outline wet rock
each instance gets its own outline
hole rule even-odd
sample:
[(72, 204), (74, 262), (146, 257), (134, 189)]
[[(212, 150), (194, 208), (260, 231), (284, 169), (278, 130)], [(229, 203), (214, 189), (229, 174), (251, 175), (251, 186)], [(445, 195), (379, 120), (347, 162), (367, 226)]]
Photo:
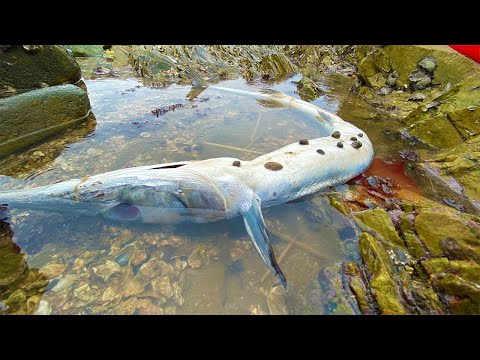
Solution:
[(384, 96), (390, 93), (393, 89), (391, 87), (387, 86), (384, 86), (380, 88), (377, 93), (380, 95)]
[(102, 45), (63, 45), (68, 49), (72, 51), (72, 52), (75, 57), (87, 57), (102, 58), (104, 53), (104, 50)]
[(433, 187), (447, 189), (452, 195), (462, 202), (468, 202), (473, 209), (480, 213), (480, 183), (478, 180), (480, 176), (480, 137), (475, 137), (460, 145), (452, 149), (441, 152), (431, 159), (418, 165), (418, 168), (431, 183)]
[(49, 315), (52, 313), (52, 309), (49, 304), (46, 300), (40, 300), (38, 306), (33, 314), (36, 315)]
[(33, 296), (32, 296), (27, 299), (26, 304), (27, 314), (31, 314), (35, 312), (39, 304), (42, 295), (38, 294)]
[[(438, 104), (434, 110), (427, 111), (428, 104), (419, 106), (416, 110), (413, 111), (404, 119), (409, 125), (406, 130), (411, 134), (417, 137), (426, 144), (442, 149), (452, 147), (462, 143), (463, 138), (467, 139), (471, 138), (480, 132), (480, 124), (478, 121), (480, 101), (480, 96), (472, 89), (480, 85), (480, 76), (470, 76), (460, 81), (449, 90), (433, 100)], [(467, 109), (472, 106), (475, 107), (473, 111)]]
[(423, 102), (426, 98), (426, 96), (422, 93), (416, 93), (414, 94), (408, 98), (407, 97), (407, 101)]
[(430, 211), (424, 211), (415, 217), (414, 223), (416, 232), (428, 249), (432, 256), (443, 256), (444, 252), (442, 245), (442, 241), (449, 237), (453, 236), (456, 241), (467, 248), (475, 252), (480, 254), (480, 233), (477, 225), (473, 224), (469, 226), (459, 216), (452, 213), (445, 213)]
[(145, 299), (141, 299), (143, 300), (138, 307), (137, 310), (136, 314), (141, 315), (164, 315), (164, 310), (160, 307), (159, 306), (154, 304), (151, 300)]
[(400, 232), (404, 239), (409, 252), (414, 258), (419, 259), (427, 256), (426, 250), (422, 244), (420, 240), (416, 234), (412, 223), (413, 221), (413, 216), (410, 222), (409, 216), (404, 213), (400, 214), (400, 220), (398, 225)]
[(68, 128), (74, 127), (85, 120), (90, 110), (90, 103), (86, 92), (73, 85), (61, 85), (35, 90), (7, 98), (0, 99), (0, 157), (38, 141)]
[(325, 314), (345, 314), (350, 315), (358, 313), (358, 303), (354, 300), (355, 296), (349, 291), (348, 281), (346, 281), (344, 272), (342, 271), (344, 267), (339, 264), (335, 264), (335, 265), (324, 268), (319, 272), (318, 278), (320, 287), (319, 292), (319, 301), (323, 308)]
[(435, 80), (441, 84), (446, 84), (449, 82), (455, 84), (467, 77), (478, 72), (479, 65), (445, 45), (389, 45), (381, 48), (373, 46), (359, 46), (358, 51), (358, 61), (359, 73), (369, 86), (368, 78), (378, 73), (383, 76), (393, 70), (398, 72), (397, 86), (402, 86), (408, 83), (408, 76), (418, 65), (421, 69), (429, 71), (431, 69), (433, 60), (437, 63), (437, 68), (434, 68), (435, 72)]
[(169, 264), (155, 258), (153, 258), (141, 266), (136, 275), (141, 281), (148, 282), (153, 279), (158, 278), (162, 276), (171, 274), (173, 271), (173, 267)]
[(21, 46), (14, 46), (6, 51), (0, 53), (0, 88), (6, 85), (22, 90), (35, 88), (34, 84), (41, 83), (45, 83), (50, 86), (64, 84), (68, 83), (73, 84), (81, 79), (81, 72), (79, 67), (75, 60), (60, 46), (52, 45), (45, 45), (41, 48), (38, 48), (32, 52), (25, 51)]
[(121, 271), (121, 267), (116, 262), (109, 260), (106, 261), (106, 262), (100, 265), (93, 267), (92, 269), (95, 275), (99, 276), (101, 278), (106, 282), (113, 274), (118, 273)]
[(428, 56), (430, 57), (426, 57), (423, 59), (418, 63), (418, 67), (425, 70), (429, 73), (433, 73), (437, 66), (437, 63), (434, 57), (432, 57)]
[(165, 307), (164, 311), (165, 315), (176, 315), (176, 307), (174, 306), (168, 306), (166, 307)]
[(477, 283), (473, 283), (462, 278), (456, 275), (443, 273), (445, 274), (438, 275), (433, 281), (434, 285), (442, 290), (448, 295), (447, 299), (450, 311), (454, 314), (480, 314), (480, 289)]
[(198, 268), (209, 261), (208, 256), (208, 250), (206, 246), (202, 244), (194, 250), (192, 254), (189, 256), (188, 260), (188, 264), (191, 268), (195, 269)]
[(93, 292), (88, 283), (84, 283), (80, 285), (73, 291), (73, 295), (80, 300), (87, 302), (92, 300)]
[(72, 278), (67, 276), (62, 278), (57, 282), (57, 283), (51, 290), (54, 292), (61, 292), (65, 290), (65, 289), (69, 289), (73, 284), (75, 280)]
[(405, 250), (405, 245), (403, 241), (399, 236), (394, 227), (390, 215), (386, 211), (380, 208), (375, 209), (367, 210), (360, 212), (355, 213), (354, 216), (356, 223), (365, 231), (374, 231), (378, 237), (379, 236), (390, 244), (401, 248)]
[(160, 296), (164, 296), (168, 298), (172, 297), (174, 293), (168, 276), (162, 276), (161, 278), (157, 278), (151, 281), (151, 285), (154, 292)]
[(425, 269), (427, 273), (432, 279), (439, 274), (445, 273), (457, 275), (465, 280), (473, 283), (480, 284), (480, 264), (473, 261), (453, 260), (451, 261), (444, 257), (439, 258), (433, 258), (426, 260), (422, 261), (422, 265)]
[(12, 293), (4, 302), (9, 308), (20, 308), (24, 306), (27, 300), (27, 296), (24, 290), (22, 289), (18, 289)]
[(429, 86), (432, 82), (432, 78), (428, 72), (422, 69), (416, 69), (410, 73), (408, 77), (410, 89), (411, 88), (414, 90), (422, 90)]
[(406, 312), (401, 300), (401, 296), (395, 284), (392, 266), (389, 256), (382, 244), (369, 234), (363, 232), (359, 238), (360, 251), (369, 279), (371, 290), (378, 304), (381, 314), (405, 314)]
[(25, 255), (16, 251), (15, 246), (12, 240), (13, 233), (7, 223), (3, 221), (0, 221), (0, 288), (8, 286), (18, 280), (27, 270), (27, 265), (25, 261)]
[(286, 305), (284, 296), (285, 292), (280, 286), (276, 286), (268, 291), (267, 296), (267, 303), (270, 315), (288, 315), (288, 310)]
[(310, 101), (316, 98), (322, 94), (322, 91), (320, 87), (313, 81), (304, 75), (302, 78), (297, 84), (298, 93), (302, 99), (306, 101)]
[(127, 278), (124, 283), (123, 290), (125, 296), (129, 296), (136, 295), (141, 293), (145, 290), (145, 286), (144, 283), (134, 278)]
[(68, 265), (54, 262), (51, 262), (40, 268), (40, 272), (42, 273), (49, 278), (54, 278), (60, 275), (64, 272)]
[(387, 75), (386, 82), (386, 86), (393, 88), (397, 85), (396, 84), (398, 78), (398, 74), (395, 70)]
[(135, 249), (132, 254), (131, 259), (131, 264), (135, 266), (139, 265), (145, 261), (147, 257), (147, 255), (145, 251), (143, 250)]
[(176, 258), (174, 262), (175, 269), (178, 271), (182, 271), (183, 270), (188, 266), (188, 262), (186, 261), (181, 260), (180, 258)]

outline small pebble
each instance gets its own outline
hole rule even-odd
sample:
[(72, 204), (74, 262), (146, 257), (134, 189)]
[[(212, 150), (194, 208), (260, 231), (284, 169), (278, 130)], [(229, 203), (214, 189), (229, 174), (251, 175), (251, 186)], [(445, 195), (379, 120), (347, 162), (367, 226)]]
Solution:
[(322, 155), (325, 155), (325, 153), (322, 149), (318, 149), (317, 152), (318, 153)]
[(299, 142), (300, 145), (308, 145), (309, 143), (308, 139), (301, 139)]
[(237, 160), (233, 162), (232, 165), (238, 167), (240, 167), (241, 163), (241, 162)]
[(340, 138), (341, 135), (339, 131), (334, 131), (336, 132), (333, 132), (331, 136), (337, 139)]
[(359, 133), (358, 135), (359, 137), (363, 137), (363, 133)]
[(337, 145), (337, 147), (342, 148), (343, 148), (343, 142), (338, 142)]
[(357, 141), (357, 138), (355, 137), (351, 137), (350, 140), (353, 141)]

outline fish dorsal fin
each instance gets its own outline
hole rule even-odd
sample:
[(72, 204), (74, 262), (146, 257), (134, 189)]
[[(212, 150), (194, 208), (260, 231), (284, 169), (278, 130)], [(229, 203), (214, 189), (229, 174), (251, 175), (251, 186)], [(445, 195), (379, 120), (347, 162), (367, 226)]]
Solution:
[(257, 194), (254, 194), (248, 207), (243, 213), (243, 217), (247, 232), (256, 249), (269, 269), (276, 275), (278, 276), (281, 283), (286, 289), (287, 282), (285, 277), (277, 262), (271, 243), (266, 230), (266, 226), (261, 211), (261, 201)]

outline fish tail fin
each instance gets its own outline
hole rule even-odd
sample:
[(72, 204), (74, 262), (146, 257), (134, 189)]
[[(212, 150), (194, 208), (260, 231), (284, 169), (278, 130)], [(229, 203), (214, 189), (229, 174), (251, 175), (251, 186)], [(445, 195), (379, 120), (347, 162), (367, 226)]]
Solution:
[(261, 257), (267, 266), (279, 279), (285, 289), (287, 286), (287, 281), (283, 272), (278, 264), (269, 238), (266, 230), (266, 226), (261, 212), (260, 199), (256, 195), (252, 200), (249, 208), (243, 213), (243, 217), (247, 232), (255, 247)]

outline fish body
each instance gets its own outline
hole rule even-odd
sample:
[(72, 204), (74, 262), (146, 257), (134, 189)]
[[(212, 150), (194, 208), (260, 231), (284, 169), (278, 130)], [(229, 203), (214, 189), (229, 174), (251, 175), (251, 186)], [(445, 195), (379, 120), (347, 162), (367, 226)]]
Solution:
[(299, 110), (316, 118), (330, 135), (314, 139), (304, 139), (248, 161), (227, 157), (135, 167), (113, 171), (80, 179), (74, 179), (36, 188), (6, 192), (0, 192), (0, 202), (12, 207), (25, 207), (79, 212), (86, 215), (101, 216), (115, 220), (151, 223), (177, 223), (183, 221), (205, 222), (242, 216), (249, 236), (267, 266), (279, 277), (282, 284), (286, 287), (286, 279), (275, 259), (261, 211), (262, 207), (278, 205), (313, 194), (329, 186), (346, 182), (366, 170), (373, 159), (373, 146), (367, 135), (358, 128), (335, 115), (306, 102), (275, 91), (269, 90), (252, 93), (237, 89), (216, 88), (254, 97), (273, 106), (279, 106)]

